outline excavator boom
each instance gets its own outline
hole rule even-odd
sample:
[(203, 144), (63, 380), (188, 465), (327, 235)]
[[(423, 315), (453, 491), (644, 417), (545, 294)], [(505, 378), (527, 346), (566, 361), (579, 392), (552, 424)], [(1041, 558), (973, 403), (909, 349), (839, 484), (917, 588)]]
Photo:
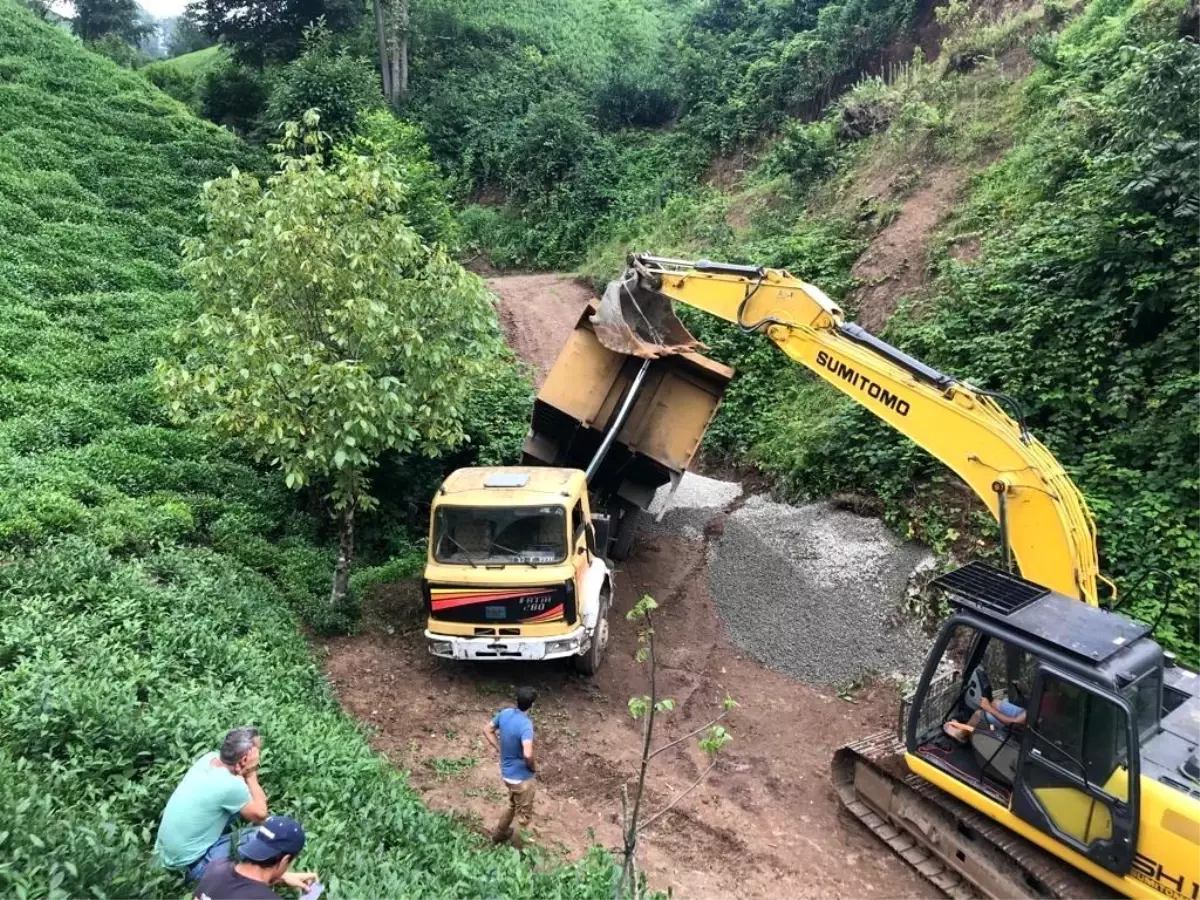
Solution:
[(698, 344), (670, 309), (673, 300), (723, 318), (749, 332), (763, 333), (793, 360), (802, 364), (943, 462), (974, 491), (1000, 523), (1005, 555), (1011, 552), (1023, 577), (1096, 606), (1098, 571), (1094, 521), (1083, 497), (1054, 456), (1001, 406), (1017, 404), (1005, 397), (973, 387), (922, 363), (845, 319), (840, 308), (816, 288), (782, 270), (634, 255), (623, 278), (609, 286), (593, 323), (602, 342), (612, 349), (648, 358), (692, 350)]

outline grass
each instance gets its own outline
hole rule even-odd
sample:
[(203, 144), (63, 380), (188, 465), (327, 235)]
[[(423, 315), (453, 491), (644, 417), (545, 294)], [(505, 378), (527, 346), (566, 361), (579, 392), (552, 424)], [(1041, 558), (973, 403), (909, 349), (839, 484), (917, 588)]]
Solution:
[(196, 76), (219, 61), (224, 51), (218, 45), (156, 62), (152, 65), (175, 70), (181, 74), (189, 76)]
[(479, 759), (475, 757), (446, 758), (435, 757), (424, 760), (424, 764), (441, 780), (459, 777), (463, 776), (478, 765)]

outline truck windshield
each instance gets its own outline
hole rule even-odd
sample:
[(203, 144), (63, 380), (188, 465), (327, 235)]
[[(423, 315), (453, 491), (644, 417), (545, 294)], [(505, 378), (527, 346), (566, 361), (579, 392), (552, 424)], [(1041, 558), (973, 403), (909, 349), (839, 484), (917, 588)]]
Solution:
[(443, 505), (438, 508), (435, 518), (434, 539), (434, 557), (438, 562), (467, 565), (516, 563), (533, 565), (559, 563), (566, 558), (566, 512), (562, 506), (541, 506), (500, 508), (449, 506)]

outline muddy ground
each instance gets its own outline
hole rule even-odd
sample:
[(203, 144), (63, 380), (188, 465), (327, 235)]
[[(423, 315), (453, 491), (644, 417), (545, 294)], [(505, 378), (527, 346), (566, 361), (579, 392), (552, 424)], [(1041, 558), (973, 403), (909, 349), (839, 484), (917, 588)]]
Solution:
[[(708, 588), (707, 545), (721, 533), (726, 512), (717, 509), (699, 537), (652, 530), (618, 572), (609, 655), (599, 676), (587, 680), (563, 664), (462, 665), (434, 659), (425, 652), (412, 587), (398, 586), (378, 597), (363, 634), (326, 643), (328, 673), (346, 710), (374, 728), (373, 744), (403, 770), (432, 807), (454, 813), (481, 831), (488, 830), (506, 802), (494, 759), (482, 739), (481, 728), (521, 682), (536, 685), (541, 695), (534, 709), (540, 767), (535, 839), (543, 846), (575, 858), (594, 843), (618, 848), (621, 785), (634, 777), (641, 729), (628, 715), (627, 700), (647, 692), (646, 668), (635, 661), (637, 630), (624, 616), (641, 594), (650, 592), (661, 605), (656, 617), (660, 694), (676, 699), (676, 711), (660, 719), (658, 747), (708, 723), (727, 694), (741, 704), (726, 721), (735, 739), (703, 782), (644, 833), (640, 859), (652, 886), (685, 898), (928, 897), (935, 892), (853, 820), (840, 812), (829, 779), (829, 761), (836, 746), (894, 724), (899, 697), (889, 684), (867, 685), (845, 700), (835, 688), (812, 688), (747, 659), (730, 642)], [(590, 293), (573, 282), (556, 276), (524, 276), (488, 282), (502, 298), (502, 320), (511, 344), (543, 377)], [(645, 814), (654, 815), (690, 786), (708, 764), (691, 739), (656, 758), (648, 781)]]

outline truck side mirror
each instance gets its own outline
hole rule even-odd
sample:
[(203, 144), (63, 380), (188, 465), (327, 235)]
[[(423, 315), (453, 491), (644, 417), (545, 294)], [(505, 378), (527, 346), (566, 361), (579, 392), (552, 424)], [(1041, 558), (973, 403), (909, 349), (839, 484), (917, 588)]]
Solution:
[(586, 548), (591, 555), (596, 555), (596, 538), (594, 525), (588, 523), (585, 528), (586, 540)]

